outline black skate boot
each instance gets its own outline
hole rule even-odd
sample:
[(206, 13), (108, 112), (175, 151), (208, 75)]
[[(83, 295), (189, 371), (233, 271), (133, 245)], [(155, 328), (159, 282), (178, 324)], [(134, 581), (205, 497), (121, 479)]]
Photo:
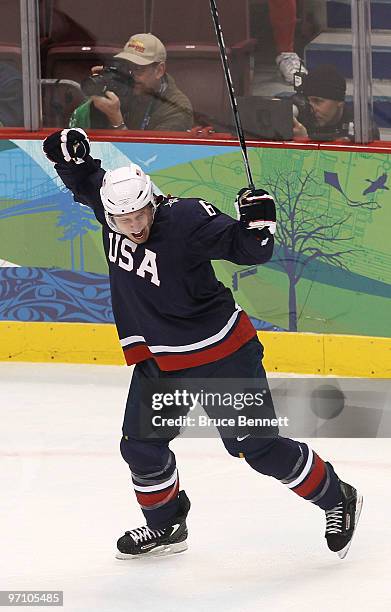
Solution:
[(162, 529), (152, 529), (147, 526), (140, 527), (130, 531), (126, 531), (124, 535), (117, 541), (117, 549), (116, 558), (121, 559), (128, 559), (139, 558), (149, 556), (163, 556), (184, 551), (188, 548), (186, 541), (188, 533), (186, 522), (186, 518), (190, 508), (190, 502), (185, 492), (181, 491), (179, 494), (179, 509), (178, 514), (170, 525)]
[(363, 499), (362, 495), (357, 492), (355, 488), (348, 484), (340, 481), (340, 485), (343, 499), (338, 505), (333, 508), (326, 511), (326, 531), (325, 535), (329, 549), (337, 553), (341, 559), (345, 558), (351, 545), (351, 541), (359, 519), (362, 507)]

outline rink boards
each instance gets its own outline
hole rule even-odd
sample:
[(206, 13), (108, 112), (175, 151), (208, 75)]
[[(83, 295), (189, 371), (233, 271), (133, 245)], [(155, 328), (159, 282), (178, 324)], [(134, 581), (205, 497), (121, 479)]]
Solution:
[[(269, 370), (309, 373), (387, 377), (391, 374), (391, 328), (389, 312), (391, 293), (391, 247), (389, 239), (391, 216), (388, 176), (391, 160), (387, 152), (314, 146), (288, 148), (274, 146), (249, 146), (249, 154), (256, 184), (267, 188), (276, 198), (279, 225), (274, 256), (268, 264), (260, 266), (240, 266), (224, 261), (214, 262), (217, 277), (232, 290), (235, 300), (247, 311), (266, 348), (266, 363)], [(90, 363), (122, 363), (122, 358), (113, 325), (107, 269), (101, 244), (100, 228), (89, 209), (76, 204), (58, 179), (52, 165), (42, 154), (40, 140), (2, 140), (0, 150), (0, 218), (3, 227), (0, 256), (0, 289), (1, 359)], [(93, 153), (108, 168), (124, 165), (131, 159), (139, 163), (163, 192), (184, 197), (201, 197), (212, 202), (227, 214), (234, 216), (233, 202), (238, 188), (246, 183), (240, 152), (233, 144), (206, 144), (119, 142), (93, 142)], [(290, 229), (289, 218), (292, 213), (307, 233), (299, 249), (294, 229)], [(295, 261), (295, 274), (291, 273), (286, 260)], [(317, 256), (307, 257), (316, 250)]]

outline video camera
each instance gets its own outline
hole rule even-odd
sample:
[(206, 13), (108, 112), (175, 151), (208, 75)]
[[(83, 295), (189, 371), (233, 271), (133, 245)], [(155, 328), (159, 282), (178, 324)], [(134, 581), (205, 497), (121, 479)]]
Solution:
[(292, 99), (293, 105), (293, 113), (295, 118), (300, 117), (300, 121), (306, 128), (311, 127), (316, 125), (315, 117), (312, 108), (303, 92), (303, 80), (306, 76), (307, 73), (302, 69), (303, 65), (301, 61), (299, 71), (294, 74), (293, 86), (295, 91), (295, 93)]
[(134, 79), (131, 71), (125, 66), (123, 62), (118, 62), (114, 61), (104, 66), (103, 70), (98, 74), (92, 75), (84, 79), (81, 83), (81, 89), (86, 96), (105, 96), (106, 91), (112, 91), (121, 99), (126, 98), (130, 93), (134, 84)]

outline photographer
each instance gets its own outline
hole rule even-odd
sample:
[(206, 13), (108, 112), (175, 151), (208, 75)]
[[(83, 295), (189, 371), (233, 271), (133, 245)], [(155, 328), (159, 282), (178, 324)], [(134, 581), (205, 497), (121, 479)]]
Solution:
[[(299, 84), (295, 88), (297, 93), (293, 97), (293, 102), (296, 107), (296, 115), (293, 120), (293, 128), (294, 138), (308, 138), (312, 140), (325, 141), (341, 140), (354, 141), (355, 133), (353, 107), (345, 102), (346, 86), (346, 80), (336, 69), (333, 65), (324, 64), (317, 67), (307, 75), (299, 75)], [(371, 131), (371, 140), (380, 140), (379, 130), (372, 120)]]
[(151, 34), (142, 33), (132, 36), (125, 46), (122, 52), (116, 55), (110, 65), (94, 67), (91, 75), (80, 84), (89, 99), (76, 109), (70, 119), (70, 127), (94, 128), (124, 130), (153, 130), (186, 131), (192, 127), (193, 117), (191, 104), (187, 97), (178, 89), (173, 78), (166, 73), (166, 49), (159, 39)]

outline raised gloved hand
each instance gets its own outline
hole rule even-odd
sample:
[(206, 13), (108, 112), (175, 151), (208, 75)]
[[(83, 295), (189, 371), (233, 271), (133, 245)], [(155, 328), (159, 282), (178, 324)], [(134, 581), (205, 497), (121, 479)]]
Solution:
[(57, 163), (72, 162), (76, 164), (84, 163), (90, 152), (90, 146), (87, 134), (80, 128), (72, 128), (57, 131), (46, 138), (43, 143), (43, 151), (50, 161)]
[(276, 230), (276, 211), (273, 197), (266, 191), (262, 189), (251, 189), (247, 187), (240, 190), (237, 195), (235, 202), (235, 207), (237, 211), (238, 219), (244, 223), (247, 229), (260, 229), (267, 228), (272, 235)]

